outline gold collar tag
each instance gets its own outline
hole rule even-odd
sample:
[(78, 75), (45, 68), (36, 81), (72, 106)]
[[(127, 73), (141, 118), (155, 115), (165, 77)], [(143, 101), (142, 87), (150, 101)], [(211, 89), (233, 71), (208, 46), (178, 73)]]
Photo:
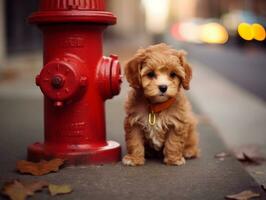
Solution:
[(156, 114), (152, 111), (150, 114), (149, 112), (148, 121), (151, 126), (154, 126), (156, 123)]

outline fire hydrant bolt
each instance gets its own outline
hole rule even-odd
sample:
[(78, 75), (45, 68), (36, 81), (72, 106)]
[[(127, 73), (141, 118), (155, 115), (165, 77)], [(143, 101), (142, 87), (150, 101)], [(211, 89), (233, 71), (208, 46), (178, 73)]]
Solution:
[(60, 158), (66, 159), (68, 164), (99, 164), (120, 161), (121, 148), (119, 144), (113, 141), (106, 141), (106, 136), (105, 113), (104, 106), (105, 100), (119, 94), (121, 81), (121, 71), (118, 56), (113, 54), (108, 57), (103, 56), (102, 47), (102, 37), (104, 29), (108, 26), (116, 23), (116, 18), (112, 13), (105, 11), (105, 0), (40, 0), (40, 10), (32, 14), (29, 18), (29, 22), (33, 24), (37, 24), (43, 33), (44, 47), (44, 65), (40, 73), (36, 78), (36, 83), (40, 88), (44, 96), (44, 144), (36, 143), (28, 147), (28, 159), (35, 161), (43, 159)]
[(56, 89), (62, 88), (64, 83), (64, 80), (62, 76), (60, 75), (54, 75), (52, 78), (51, 82), (52, 86)]

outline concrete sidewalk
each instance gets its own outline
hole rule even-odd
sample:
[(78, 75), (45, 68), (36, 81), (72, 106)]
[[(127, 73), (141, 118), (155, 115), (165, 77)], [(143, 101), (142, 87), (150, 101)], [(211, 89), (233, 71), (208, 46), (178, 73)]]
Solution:
[[(0, 122), (1, 132), (0, 139), (1, 143), (0, 150), (1, 154), (0, 167), (0, 186), (6, 181), (13, 179), (28, 180), (45, 180), (57, 184), (71, 184), (75, 191), (69, 195), (55, 197), (58, 199), (124, 199), (168, 199), (209, 200), (224, 199), (224, 196), (240, 192), (244, 190), (252, 190), (261, 194), (261, 199), (265, 199), (266, 195), (254, 180), (233, 157), (229, 157), (222, 161), (215, 159), (213, 155), (227, 150), (221, 141), (216, 131), (208, 124), (200, 124), (199, 128), (201, 144), (200, 145), (202, 156), (198, 159), (189, 161), (182, 167), (166, 166), (159, 160), (149, 160), (144, 167), (126, 167), (119, 163), (112, 165), (81, 167), (66, 168), (57, 173), (48, 175), (41, 177), (34, 177), (26, 175), (18, 175), (14, 170), (16, 160), (25, 159), (27, 145), (38, 140), (42, 142), (42, 104), (41, 100), (31, 99), (12, 99), (14, 100), (0, 99), (0, 106), (1, 114), (6, 117)], [(123, 115), (123, 108), (121, 100), (117, 99), (108, 103), (107, 108), (107, 115), (108, 137), (122, 143), (124, 154), (124, 135), (122, 127)], [(50, 197), (45, 193), (39, 193), (31, 199), (47, 199)], [(17, 115), (17, 113), (23, 113), (23, 115)]]
[[(215, 126), (223, 140), (229, 149), (232, 150), (242, 146), (253, 146), (259, 148), (264, 156), (266, 157), (266, 136), (265, 132), (266, 128), (266, 105), (264, 101), (251, 94), (224, 78), (219, 74), (212, 70), (210, 66), (202, 65), (195, 61), (193, 64), (194, 75), (192, 83), (192, 89), (190, 93), (191, 97), (201, 109), (204, 116), (207, 116), (211, 120), (211, 124)], [(246, 168), (253, 177), (261, 184), (266, 184), (266, 164), (265, 162), (257, 166), (256, 165), (246, 166)]]
[(193, 66), (194, 75), (190, 92), (191, 96), (206, 115), (210, 118), (220, 131), (224, 140), (229, 147), (233, 147), (237, 145), (256, 144), (263, 146), (266, 142), (266, 136), (265, 132), (266, 128), (266, 103), (262, 100), (249, 93), (226, 79), (211, 69), (211, 66), (204, 66), (194, 61)]

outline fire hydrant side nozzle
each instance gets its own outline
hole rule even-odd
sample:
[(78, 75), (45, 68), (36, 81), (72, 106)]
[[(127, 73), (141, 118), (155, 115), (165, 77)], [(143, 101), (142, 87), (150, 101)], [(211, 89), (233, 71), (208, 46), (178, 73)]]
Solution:
[(105, 100), (119, 94), (121, 81), (121, 71), (119, 61), (117, 55), (111, 55), (108, 57), (103, 56), (103, 44), (102, 37), (104, 29), (108, 26), (116, 23), (116, 18), (112, 13), (105, 11), (105, 0), (40, 0), (40, 9), (29, 17), (29, 22), (37, 25), (43, 33), (43, 41), (44, 65), (40, 73), (36, 78), (36, 83), (40, 88), (44, 96), (44, 143), (37, 143), (33, 144), (28, 147), (28, 159), (34, 161), (45, 159), (58, 158), (62, 158), (66, 160), (68, 164), (101, 164), (119, 161), (121, 156), (121, 147), (117, 142), (111, 141), (106, 141), (106, 136), (105, 113), (104, 104)]
[(102, 96), (105, 100), (110, 99), (114, 96), (119, 94), (121, 89), (120, 87), (122, 80), (121, 69), (119, 61), (117, 56), (112, 54), (108, 57), (103, 56), (98, 65), (97, 70), (97, 74), (96, 78), (98, 82), (99, 88), (100, 91)]

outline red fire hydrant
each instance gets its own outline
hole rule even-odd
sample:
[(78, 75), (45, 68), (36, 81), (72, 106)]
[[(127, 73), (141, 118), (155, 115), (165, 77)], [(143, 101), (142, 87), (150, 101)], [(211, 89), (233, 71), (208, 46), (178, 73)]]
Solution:
[(106, 141), (105, 110), (104, 105), (105, 100), (109, 99), (119, 94), (121, 81), (120, 65), (117, 56), (104, 57), (102, 47), (102, 37), (104, 29), (108, 26), (116, 23), (116, 18), (112, 13), (105, 11), (105, 4), (104, 0), (41, 0), (40, 10), (32, 14), (29, 18), (29, 22), (33, 24), (37, 24), (43, 33), (43, 38), (44, 66), (40, 74), (36, 78), (36, 83), (40, 88), (44, 96), (44, 126), (45, 130), (44, 143), (36, 143), (28, 147), (28, 159), (35, 161), (43, 159), (60, 158), (66, 159), (68, 164), (97, 164), (114, 162), (120, 160), (121, 148), (117, 142), (111, 141)]

